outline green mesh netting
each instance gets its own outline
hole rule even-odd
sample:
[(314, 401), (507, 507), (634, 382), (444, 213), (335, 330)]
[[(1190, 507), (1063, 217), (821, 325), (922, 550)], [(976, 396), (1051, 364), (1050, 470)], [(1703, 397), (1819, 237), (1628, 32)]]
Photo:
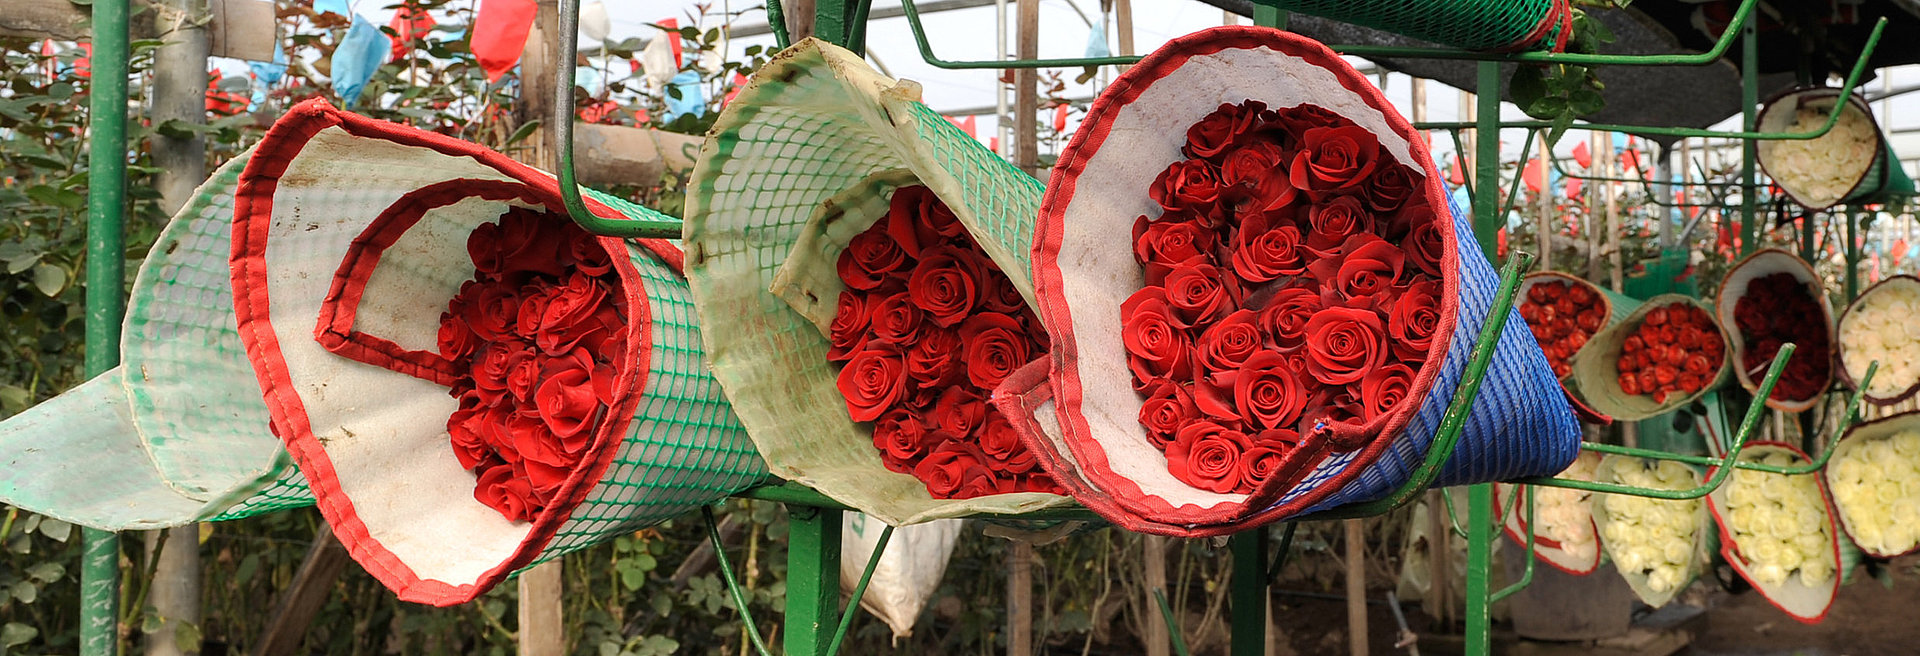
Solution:
[(9, 460), (11, 476), (0, 474), (0, 500), (85, 525), (114, 529), (147, 528), (240, 517), (313, 504), (312, 494), (268, 427), (268, 414), (237, 334), (227, 267), (235, 185), (249, 157), (244, 154), (218, 169), (166, 226), (136, 276), (122, 333), (122, 366), (0, 426), (0, 459)]
[[(1533, 34), (1543, 21), (1553, 19), (1554, 0), (1255, 0), (1261, 4), (1400, 34), (1427, 41), (1473, 50), (1494, 50), (1512, 46)], [(1558, 35), (1557, 27), (1534, 45), (1541, 47), (1551, 44)]]
[(790, 256), (829, 257), (838, 253), (798, 253), (793, 249), (817, 214), (845, 209), (822, 204), (881, 172), (900, 169), (939, 196), (1029, 302), (1033, 301), (1029, 246), (1043, 188), (1039, 181), (1015, 168), (920, 102), (918, 84), (884, 78), (847, 50), (809, 38), (783, 52), (754, 76), (716, 122), (689, 183), (687, 224), (688, 276), (698, 300), (711, 366), (772, 471), (895, 525), (980, 513), (1012, 514), (1070, 501), (1066, 497), (1033, 493), (997, 495), (967, 500), (934, 500), (917, 478), (885, 469), (868, 429), (850, 420), (836, 382), (836, 367), (826, 360), (828, 341), (817, 326), (771, 288)]

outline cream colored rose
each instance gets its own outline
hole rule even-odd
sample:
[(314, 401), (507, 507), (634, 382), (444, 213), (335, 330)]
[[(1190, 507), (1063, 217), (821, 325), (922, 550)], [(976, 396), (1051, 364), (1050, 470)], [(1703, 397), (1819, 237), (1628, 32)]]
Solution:
[(1829, 465), (1827, 475), (1835, 506), (1855, 541), (1870, 552), (1884, 554), (1900, 553), (1912, 549), (1920, 538), (1920, 485), (1920, 461), (1905, 454), (1920, 453), (1920, 431), (1907, 430), (1878, 439), (1850, 439), (1838, 444)]
[[(1700, 525), (1701, 502), (1697, 500), (1663, 500), (1627, 495), (1595, 495), (1594, 504), (1604, 504), (1604, 512), (1595, 515), (1605, 521), (1600, 528), (1604, 547), (1621, 572), (1645, 575), (1648, 590), (1658, 593), (1671, 592), (1690, 578), (1695, 543)], [(1693, 471), (1680, 463), (1662, 461), (1649, 467), (1638, 459), (1618, 458), (1609, 461), (1609, 478), (1624, 485), (1648, 489), (1674, 490), (1691, 488), (1697, 484)]]

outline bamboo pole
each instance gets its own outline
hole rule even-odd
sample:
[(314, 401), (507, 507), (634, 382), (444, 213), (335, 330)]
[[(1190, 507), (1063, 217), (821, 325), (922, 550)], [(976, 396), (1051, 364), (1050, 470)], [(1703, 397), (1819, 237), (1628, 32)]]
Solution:
[(1144, 628), (1142, 638), (1145, 643), (1147, 656), (1170, 656), (1170, 640), (1169, 629), (1161, 619), (1153, 593), (1167, 589), (1166, 558), (1170, 539), (1162, 536), (1147, 535), (1142, 537), (1142, 551), (1145, 584), (1143, 592), (1142, 621)]
[(1554, 217), (1554, 195), (1551, 183), (1551, 173), (1554, 169), (1552, 148), (1547, 141), (1548, 134), (1547, 130), (1541, 130), (1538, 137), (1541, 148), (1541, 191), (1537, 194), (1538, 210), (1536, 221), (1538, 264), (1539, 270), (1548, 270), (1552, 269), (1553, 251), (1552, 244)]
[(1353, 656), (1365, 656), (1369, 653), (1367, 629), (1368, 624), (1366, 601), (1364, 520), (1358, 519), (1343, 520), (1345, 535), (1346, 594), (1348, 617), (1349, 653)]

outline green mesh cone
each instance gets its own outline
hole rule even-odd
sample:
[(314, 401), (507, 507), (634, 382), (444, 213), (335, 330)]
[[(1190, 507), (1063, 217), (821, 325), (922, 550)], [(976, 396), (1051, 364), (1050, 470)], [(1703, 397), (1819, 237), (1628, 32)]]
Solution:
[(1560, 22), (1571, 18), (1565, 0), (1255, 0), (1261, 4), (1400, 34), (1431, 42), (1473, 50), (1522, 50), (1550, 48), (1568, 38), (1567, 27)]
[[(476, 476), (459, 463), (446, 428), (457, 402), (447, 391), (459, 365), (438, 354), (439, 325), (450, 300), (475, 274), (467, 237), (513, 207), (545, 209), (556, 223), (565, 220), (558, 184), (551, 175), (470, 143), (345, 112), (314, 100), (295, 107), (269, 131), (236, 191), (232, 271), (240, 333), (279, 435), (313, 485), (322, 514), (356, 561), (404, 600), (441, 605), (464, 603), (528, 566), (714, 503), (765, 478), (765, 468), (706, 368), (695, 310), (679, 268), (681, 252), (667, 241), (602, 239), (622, 282), (618, 302), (630, 322), (626, 337), (612, 357), (611, 399), (552, 500), (529, 521), (513, 521), (475, 498)], [(591, 191), (585, 200), (596, 215), (608, 219), (666, 219), (651, 210)]]
[(810, 38), (779, 54), (745, 86), (716, 122), (690, 180), (686, 234), (689, 279), (698, 300), (711, 366), (772, 471), (896, 526), (977, 513), (1011, 514), (1070, 502), (1067, 497), (1036, 493), (1001, 494), (966, 500), (934, 500), (916, 477), (886, 470), (868, 429), (851, 420), (826, 355), (829, 345), (820, 319), (830, 319), (839, 281), (828, 273), (846, 240), (884, 213), (892, 188), (921, 183), (938, 195), (1031, 305), (1030, 241), (1043, 187), (920, 102), (918, 84), (884, 77), (847, 50)]
[(215, 519), (232, 519), (313, 503), (306, 484), (268, 428), (268, 414), (237, 334), (226, 264), (235, 185), (248, 156), (244, 154), (218, 169), (163, 230), (136, 276), (122, 335), (123, 365), (0, 424), (0, 502), (83, 525), (114, 530), (157, 528)]

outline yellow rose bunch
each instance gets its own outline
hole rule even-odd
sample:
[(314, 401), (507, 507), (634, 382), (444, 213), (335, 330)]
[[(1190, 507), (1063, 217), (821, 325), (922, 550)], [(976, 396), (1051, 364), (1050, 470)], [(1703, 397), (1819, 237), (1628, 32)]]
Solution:
[[(1666, 500), (1618, 494), (1601, 494), (1593, 502), (1602, 506), (1595, 516), (1604, 522), (1599, 526), (1604, 547), (1621, 572), (1645, 574), (1647, 588), (1655, 593), (1665, 593), (1677, 589), (1688, 581), (1700, 522), (1701, 500)], [(1697, 481), (1693, 471), (1684, 465), (1669, 461), (1646, 461), (1630, 458), (1616, 458), (1608, 461), (1611, 479), (1623, 485), (1656, 490), (1680, 490), (1695, 487)]]
[[(1792, 476), (1736, 468), (1716, 497), (1723, 502), (1722, 519), (1748, 571), (1758, 584), (1773, 586), (1782, 585), (1793, 575), (1806, 587), (1820, 587), (1829, 583), (1834, 572), (1825, 500), (1813, 475)], [(1741, 455), (1741, 460), (1779, 467), (1786, 467), (1804, 463), (1790, 452), (1780, 448), (1758, 447)]]
[(1884, 555), (1904, 553), (1920, 543), (1920, 431), (1905, 430), (1886, 437), (1851, 439), (1839, 443), (1828, 465), (1827, 478), (1837, 508), (1855, 542), (1870, 553)]
[[(1534, 487), (1529, 490), (1535, 497), (1536, 532), (1539, 536), (1556, 541), (1564, 552), (1580, 560), (1592, 559), (1598, 547), (1589, 501), (1592, 493), (1586, 491), (1554, 487)], [(1600, 460), (1597, 454), (1585, 452), (1557, 477), (1588, 481), (1593, 480)]]
[(1888, 284), (1877, 287), (1859, 301), (1840, 326), (1839, 336), (1846, 349), (1844, 364), (1850, 377), (1857, 382), (1864, 377), (1868, 363), (1877, 360), (1880, 364), (1866, 392), (1877, 397), (1890, 397), (1911, 387), (1920, 377), (1920, 322), (1913, 319), (1920, 314), (1920, 287), (1904, 284)]
[[(1843, 109), (1840, 119), (1831, 131), (1815, 139), (1763, 141), (1761, 148), (1770, 150), (1768, 172), (1782, 186), (1794, 191), (1797, 197), (1816, 207), (1823, 207), (1840, 201), (1855, 185), (1877, 155), (1878, 137), (1876, 129), (1862, 113), (1850, 106)], [(1821, 106), (1801, 105), (1788, 132), (1814, 132), (1826, 124), (1831, 103)]]

